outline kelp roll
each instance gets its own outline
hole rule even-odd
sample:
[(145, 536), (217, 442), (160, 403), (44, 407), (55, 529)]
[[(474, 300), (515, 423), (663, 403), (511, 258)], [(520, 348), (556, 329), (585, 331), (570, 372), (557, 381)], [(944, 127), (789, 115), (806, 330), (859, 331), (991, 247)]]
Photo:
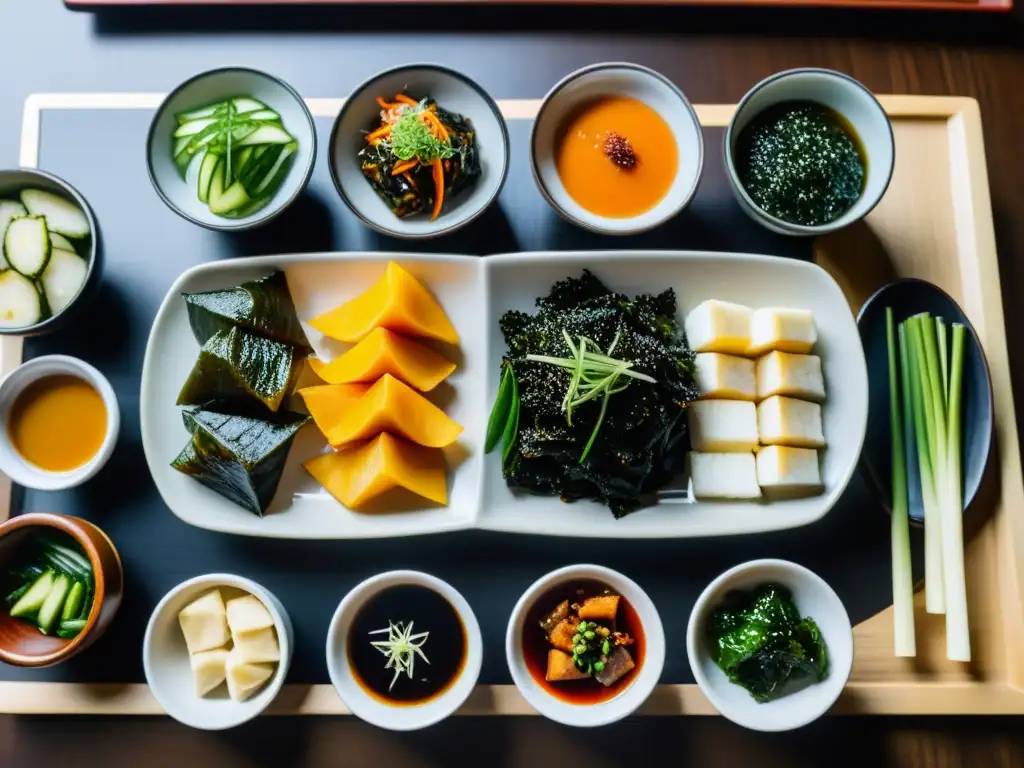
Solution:
[[(418, 213), (439, 213), (437, 189), (434, 161), (439, 162), (442, 172), (442, 201), (450, 200), (469, 184), (481, 171), (474, 130), (468, 119), (439, 107), (432, 98), (416, 102), (406, 97), (393, 104), (382, 101), (382, 127), (367, 135), (368, 144), (358, 154), (363, 175), (399, 218)], [(409, 125), (417, 127), (420, 122), (432, 127), (430, 140), (420, 146), (410, 140), (409, 131), (399, 131)]]

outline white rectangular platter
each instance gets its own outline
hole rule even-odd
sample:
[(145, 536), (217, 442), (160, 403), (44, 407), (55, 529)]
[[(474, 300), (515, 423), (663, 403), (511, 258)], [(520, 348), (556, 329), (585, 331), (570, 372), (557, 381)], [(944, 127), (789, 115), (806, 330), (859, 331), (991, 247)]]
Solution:
[[(205, 264), (185, 272), (170, 290), (154, 322), (144, 364), (140, 402), (143, 444), (150, 470), (165, 502), (180, 519), (199, 527), (235, 534), (300, 539), (379, 538), (476, 528), (516, 533), (619, 538), (675, 538), (749, 533), (803, 526), (826, 515), (847, 485), (859, 455), (867, 409), (866, 372), (855, 321), (838, 285), (822, 268), (810, 263), (765, 256), (688, 252), (553, 252), (512, 254), (486, 257), (373, 253), (333, 253), (251, 258)], [(514, 492), (503, 482), (498, 454), (483, 456), (484, 430), (506, 348), (497, 325), (501, 314), (511, 309), (533, 311), (535, 298), (546, 294), (554, 282), (589, 268), (613, 290), (632, 295), (674, 288), (680, 317), (709, 297), (758, 307), (801, 307), (814, 312), (828, 400), (822, 410), (825, 436), (838, 436), (822, 454), (823, 494), (801, 499), (758, 503), (695, 502), (685, 493), (668, 494), (653, 505), (616, 520), (602, 504), (588, 500), (566, 504), (558, 499)], [(449, 473), (449, 505), (412, 504), (397, 511), (366, 513), (345, 509), (306, 473), (301, 464), (328, 448), (316, 428), (303, 429), (293, 445), (275, 500), (265, 517), (258, 518), (169, 466), (188, 439), (175, 400), (200, 351), (190, 329), (181, 293), (232, 286), (279, 269), (285, 272), (298, 314), (319, 357), (330, 360), (344, 348), (310, 328), (306, 321), (358, 295), (380, 277), (388, 260), (396, 260), (433, 291), (461, 338), (457, 371), (429, 397), (466, 429), (458, 442), (445, 450)]]

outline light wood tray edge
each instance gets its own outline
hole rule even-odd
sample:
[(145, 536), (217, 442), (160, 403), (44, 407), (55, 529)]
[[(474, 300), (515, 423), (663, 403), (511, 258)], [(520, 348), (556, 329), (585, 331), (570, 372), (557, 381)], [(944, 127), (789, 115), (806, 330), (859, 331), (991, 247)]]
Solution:
[[(996, 522), (1000, 548), (1000, 583), (1006, 663), (1006, 679), (987, 682), (850, 682), (832, 713), (881, 715), (1024, 714), (1024, 642), (1024, 608), (1018, 567), (1024, 557), (1024, 519), (1009, 512), (1024, 508), (1024, 486), (1014, 408), (980, 114), (977, 102), (966, 97), (878, 96), (891, 119), (934, 119), (948, 122), (951, 173), (968, 205), (958, 205), (956, 227), (959, 253), (972, 258), (960, 261), (964, 305), (982, 339), (992, 373), (1002, 489)], [(164, 713), (146, 684), (100, 684), (0, 682), (0, 712), (23, 714), (156, 715)], [(30, 94), (24, 108), (20, 165), (34, 168), (38, 162), (41, 114), (46, 109), (150, 109), (158, 106), (164, 95), (151, 93), (48, 94)], [(342, 715), (350, 713), (330, 685), (286, 685), (267, 713), (276, 715)], [(696, 685), (660, 685), (639, 715), (708, 715), (717, 713)], [(458, 715), (529, 715), (535, 713), (512, 685), (482, 686), (478, 686)], [(694, 105), (703, 125), (718, 128), (728, 124), (734, 105)], [(531, 119), (536, 113), (540, 99), (498, 100), (506, 119)], [(0, 343), (0, 371), (8, 372), (21, 360), (21, 339), (6, 337)], [(311, 98), (306, 100), (315, 116), (333, 117), (343, 104), (344, 99)], [(9, 516), (10, 481), (0, 475), (0, 520)]]

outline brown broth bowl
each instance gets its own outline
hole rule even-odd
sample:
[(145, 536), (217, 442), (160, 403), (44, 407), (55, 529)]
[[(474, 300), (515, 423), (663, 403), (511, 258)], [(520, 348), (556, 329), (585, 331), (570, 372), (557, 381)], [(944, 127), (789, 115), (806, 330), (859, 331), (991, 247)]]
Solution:
[(0, 660), (11, 665), (25, 667), (41, 667), (59, 664), (79, 653), (99, 638), (111, 623), (120, 605), (123, 594), (123, 571), (120, 558), (112, 542), (100, 528), (80, 518), (50, 513), (27, 513), (10, 519), (0, 525), (0, 572), (4, 572), (23, 541), (36, 529), (54, 529), (63, 532), (76, 541), (88, 558), (92, 567), (95, 586), (95, 597), (85, 627), (75, 638), (65, 639), (41, 634), (33, 625), (10, 616), (6, 610), (0, 610)]
[(546, 671), (548, 652), (551, 647), (539, 625), (541, 619), (565, 599), (577, 599), (576, 591), (580, 590), (588, 597), (608, 591), (614, 594), (618, 594), (610, 585), (598, 580), (581, 579), (563, 583), (547, 591), (535, 601), (529, 611), (523, 628), (522, 649), (526, 666), (537, 685), (547, 693), (557, 699), (571, 704), (588, 705), (607, 701), (619, 695), (630, 686), (639, 674), (646, 657), (646, 638), (643, 625), (636, 611), (625, 597), (620, 597), (615, 629), (630, 634), (636, 643), (628, 649), (636, 666), (611, 685), (606, 687), (591, 679), (562, 682), (551, 682), (546, 679)]

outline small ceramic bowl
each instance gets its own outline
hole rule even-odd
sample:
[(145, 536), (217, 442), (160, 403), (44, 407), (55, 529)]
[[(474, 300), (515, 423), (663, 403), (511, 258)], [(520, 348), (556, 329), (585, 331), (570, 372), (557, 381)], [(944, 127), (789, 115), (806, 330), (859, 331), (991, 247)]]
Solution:
[[(746, 214), (770, 230), (784, 235), (817, 236), (841, 229), (866, 216), (882, 198), (890, 182), (894, 168), (895, 148), (891, 124), (885, 111), (874, 96), (864, 85), (845, 74), (828, 69), (802, 68), (777, 73), (763, 80), (752, 88), (740, 101), (724, 135), (723, 147), (725, 168), (734, 196)], [(788, 222), (768, 214), (751, 199), (740, 180), (735, 154), (737, 142), (744, 129), (759, 115), (769, 108), (788, 102), (815, 102), (831, 109), (843, 117), (854, 128), (866, 158), (866, 176), (860, 199), (842, 215), (831, 222), (820, 226), (805, 226)]]
[(68, 319), (74, 317), (95, 294), (101, 279), (102, 266), (99, 228), (93, 212), (85, 199), (75, 188), (59, 177), (36, 169), (19, 168), (0, 171), (0, 200), (18, 201), (21, 190), (28, 188), (40, 189), (57, 195), (71, 202), (83, 211), (89, 223), (91, 235), (73, 243), (77, 254), (86, 260), (87, 268), (85, 280), (78, 292), (63, 309), (38, 323), (22, 327), (0, 327), (0, 335), (17, 336), (35, 336), (52, 332), (65, 325)]
[[(317, 139), (314, 119), (302, 97), (283, 80), (263, 72), (248, 68), (230, 67), (197, 74), (171, 91), (158, 108), (149, 129), (147, 140), (147, 163), (150, 179), (158, 195), (175, 213), (196, 224), (216, 231), (241, 231), (265, 224), (278, 216), (302, 193), (311, 177), (317, 153)], [(183, 180), (173, 160), (173, 133), (177, 125), (175, 114), (234, 96), (250, 96), (264, 103), (280, 115), (282, 125), (299, 143), (288, 173), (269, 202), (262, 208), (246, 217), (228, 218), (214, 214), (197, 196), (198, 163), (193, 161), (188, 173), (187, 180)]]
[(80, 518), (48, 513), (25, 513), (0, 524), (0, 572), (6, 573), (24, 543), (35, 533), (59, 531), (72, 538), (88, 558), (93, 572), (95, 596), (85, 627), (75, 638), (67, 639), (42, 634), (31, 624), (11, 617), (6, 610), (0, 611), (0, 662), (23, 667), (43, 667), (61, 663), (83, 651), (99, 638), (111, 624), (122, 600), (124, 578), (120, 557), (112, 542), (100, 528)]
[[(510, 148), (507, 127), (497, 103), (476, 83), (461, 73), (436, 64), (411, 64), (383, 71), (363, 82), (345, 101), (332, 129), (328, 154), (329, 169), (335, 186), (343, 201), (364, 224), (385, 235), (407, 239), (424, 239), (452, 233), (479, 217), (498, 198), (508, 173)], [(416, 214), (403, 218), (397, 217), (364, 177), (356, 154), (366, 146), (366, 135), (380, 125), (381, 108), (376, 101), (378, 97), (391, 98), (399, 92), (417, 99), (432, 97), (440, 107), (466, 117), (473, 125), (482, 174), (445, 204), (438, 218), (431, 222), (429, 214)]]
[[(598, 727), (618, 721), (631, 714), (646, 701), (657, 685), (663, 669), (666, 649), (663, 625), (654, 603), (637, 583), (620, 573), (598, 565), (581, 564), (564, 567), (547, 574), (532, 584), (515, 605), (507, 628), (505, 645), (507, 662), (513, 681), (527, 702), (545, 717), (565, 725), (581, 727)], [(603, 583), (622, 596), (634, 609), (642, 626), (646, 643), (645, 654), (639, 670), (629, 684), (613, 698), (596, 703), (572, 703), (554, 698), (533, 677), (526, 664), (522, 644), (525, 620), (536, 600), (561, 584), (580, 581), (595, 581)]]
[[(16, 483), (29, 488), (50, 491), (62, 490), (78, 486), (95, 476), (108, 461), (114, 450), (119, 434), (120, 420), (118, 403), (114, 390), (105, 376), (90, 364), (76, 358), (62, 355), (48, 355), (29, 360), (16, 368), (0, 382), (0, 425), (4, 425), (0, 438), (0, 469)], [(105, 437), (97, 453), (88, 462), (77, 468), (66, 472), (55, 472), (43, 469), (31, 463), (21, 456), (12, 444), (6, 426), (17, 398), (28, 386), (41, 379), (52, 375), (67, 375), (76, 377), (90, 384), (100, 395), (105, 405), (107, 418)]]
[[(559, 215), (571, 223), (598, 233), (617, 235), (635, 234), (655, 228), (680, 213), (694, 197), (703, 169), (704, 151), (702, 130), (694, 109), (682, 91), (669, 78), (643, 66), (627, 63), (602, 63), (580, 69), (561, 80), (545, 96), (533, 125), (530, 142), (532, 171), (539, 190)], [(565, 189), (556, 166), (556, 155), (560, 136), (567, 120), (586, 103), (608, 96), (630, 97), (649, 105), (666, 121), (674, 135), (678, 151), (678, 168), (672, 185), (659, 203), (644, 213), (626, 218), (612, 218), (591, 213), (576, 202)]]
[[(924, 311), (949, 323), (957, 322), (965, 326), (962, 402), (962, 464), (964, 509), (968, 508), (982, 485), (991, 453), (995, 421), (991, 378), (984, 352), (973, 327), (960, 307), (946, 292), (928, 281), (906, 277), (888, 284), (874, 293), (861, 308), (857, 321), (867, 363), (869, 390), (869, 402), (865, 447), (860, 456), (859, 469), (887, 511), (891, 511), (891, 441), (888, 352), (885, 308), (892, 307), (895, 325)], [(919, 468), (915, 460), (907, 463), (908, 495), (908, 516), (912, 524), (923, 525), (924, 517)], [(916, 450), (911, 447), (911, 455), (916, 457)]]
[[(724, 717), (742, 726), (758, 731), (786, 731), (807, 725), (827, 712), (842, 693), (851, 673), (853, 657), (852, 625), (841, 600), (827, 583), (807, 568), (788, 561), (765, 559), (740, 564), (721, 574), (704, 589), (692, 609), (687, 630), (687, 653), (692, 672), (703, 693)], [(767, 703), (757, 703), (741, 685), (732, 683), (715, 663), (705, 633), (707, 619), (731, 591), (750, 591), (764, 583), (778, 583), (790, 589), (801, 616), (814, 619), (821, 631), (827, 647), (829, 670), (826, 680), (793, 691)]]
[[(290, 667), (294, 642), (293, 627), (283, 605), (272, 593), (248, 578), (229, 574), (209, 574), (190, 579), (176, 586), (163, 597), (154, 610), (147, 625), (143, 642), (143, 662), (145, 677), (156, 699), (171, 717), (186, 725), (203, 730), (225, 730), (242, 724), (261, 714), (280, 692)], [(241, 703), (229, 698), (224, 684), (202, 698), (195, 691), (188, 650), (179, 623), (178, 614), (187, 604), (216, 588), (221, 588), (225, 600), (247, 593), (259, 599), (268, 610), (274, 622), (280, 655), (274, 674), (256, 694)]]
[[(344, 597), (334, 614), (327, 634), (326, 657), (329, 676), (339, 696), (354, 715), (375, 726), (393, 731), (412, 731), (436, 724), (455, 712), (467, 699), (477, 682), (482, 664), (483, 646), (479, 624), (471, 607), (461, 594), (449, 584), (431, 575), (414, 571), (391, 571), (370, 578), (357, 585)], [(348, 643), (350, 626), (363, 606), (376, 595), (387, 588), (404, 585), (416, 585), (436, 591), (448, 601), (460, 617), (466, 634), (466, 660), (459, 675), (442, 694), (423, 703), (403, 706), (389, 705), (368, 693), (355, 678), (349, 662)]]

